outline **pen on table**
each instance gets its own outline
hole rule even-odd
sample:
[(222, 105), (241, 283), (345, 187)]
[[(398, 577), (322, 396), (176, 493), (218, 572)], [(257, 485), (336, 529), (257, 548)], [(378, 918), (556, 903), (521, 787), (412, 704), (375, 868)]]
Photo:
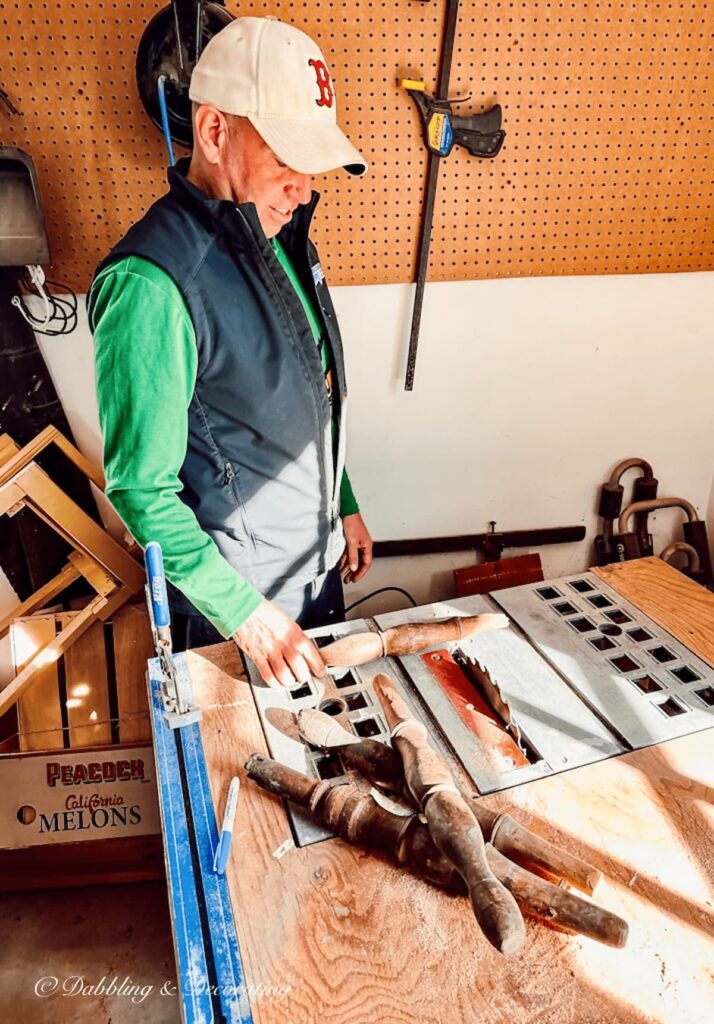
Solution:
[(225, 873), (230, 851), (233, 827), (240, 784), (240, 780), (237, 776), (232, 778), (229, 789), (218, 845), (216, 849), (213, 868), (215, 873), (221, 874)]

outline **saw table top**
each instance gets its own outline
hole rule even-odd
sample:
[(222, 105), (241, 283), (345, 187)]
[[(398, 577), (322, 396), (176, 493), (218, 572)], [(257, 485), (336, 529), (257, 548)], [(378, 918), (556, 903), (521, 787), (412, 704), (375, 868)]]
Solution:
[[(579, 937), (562, 935), (526, 918), (527, 942), (522, 952), (509, 960), (498, 955), (481, 935), (465, 898), (451, 896), (392, 866), (382, 855), (334, 839), (301, 849), (293, 847), (283, 803), (246, 780), (241, 792), (227, 877), (255, 1024), (455, 1024), (477, 1021), (487, 1024), (586, 1024), (644, 1024), (648, 1022), (703, 1024), (714, 1017), (714, 731), (707, 730), (482, 798), (491, 809), (512, 811), (521, 823), (592, 863), (605, 873), (594, 900), (628, 920), (631, 935), (625, 950), (616, 950)], [(221, 821), (229, 783), (253, 751), (268, 752), (237, 648), (228, 643), (187, 654), (196, 697), (204, 712), (200, 727), (215, 810)], [(670, 570), (656, 559), (624, 564), (606, 580), (612, 587), (628, 586), (627, 599), (645, 609), (645, 601), (632, 588), (655, 592), (660, 625), (677, 632), (666, 620), (668, 600), (673, 618), (683, 629), (690, 600), (702, 657), (714, 662), (714, 599), (700, 588), (668, 588)]]

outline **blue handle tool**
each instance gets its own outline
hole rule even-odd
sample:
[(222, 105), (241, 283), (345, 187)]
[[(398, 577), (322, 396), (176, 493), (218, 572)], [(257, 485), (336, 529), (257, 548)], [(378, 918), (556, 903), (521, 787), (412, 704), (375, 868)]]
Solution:
[(152, 541), (147, 544), (144, 554), (145, 564), (148, 580), (148, 594), (151, 606), (154, 625), (161, 639), (166, 639), (159, 631), (168, 630), (170, 625), (170, 617), (167, 590), (163, 562), (162, 551), (158, 542)]
[[(170, 625), (170, 613), (161, 547), (158, 542), (152, 541), (146, 545), (144, 556), (147, 575), (147, 599), (149, 606), (156, 648), (165, 680), (164, 693), (174, 727), (181, 726), (190, 720), (184, 717), (191, 709), (185, 693), (182, 689), (173, 655)], [(196, 711), (195, 715), (200, 717), (200, 712)]]

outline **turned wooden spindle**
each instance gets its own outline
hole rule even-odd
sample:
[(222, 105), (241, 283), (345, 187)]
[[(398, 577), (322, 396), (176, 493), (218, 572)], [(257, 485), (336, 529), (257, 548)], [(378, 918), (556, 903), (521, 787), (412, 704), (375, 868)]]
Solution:
[(480, 615), (459, 617), (416, 623), (407, 623), (379, 632), (356, 633), (342, 637), (319, 650), (326, 667), (352, 667), (368, 663), (381, 657), (392, 656), (398, 657), (423, 651), (433, 646), (438, 646), (466, 639), (480, 632), (497, 630), (507, 628), (510, 622), (505, 615), (498, 613), (485, 613)]
[[(525, 828), (507, 813), (498, 813), (486, 807), (478, 798), (477, 794), (470, 794), (469, 805), (480, 825), (485, 841), (512, 861), (532, 871), (543, 872), (548, 878), (563, 879), (591, 896), (603, 875), (597, 868)], [(345, 766), (362, 775), (373, 784), (388, 793), (399, 794), (414, 802), (405, 784), (402, 761), (395, 750), (381, 742), (371, 739), (357, 739), (330, 716), (315, 709), (305, 709), (298, 714), (298, 725), (301, 736), (312, 745), (329, 749), (340, 748), (340, 756)]]
[[(278, 762), (256, 753), (249, 758), (245, 766), (249, 777), (266, 790), (302, 806), (315, 822), (326, 826), (348, 841), (377, 847), (428, 881), (450, 890), (462, 893), (467, 891), (463, 877), (436, 845), (427, 827), (416, 814), (406, 818), (395, 814), (379, 806), (371, 795), (362, 792), (349, 782), (335, 786), (315, 780)], [(485, 849), (488, 862), (494, 874), (512, 893), (524, 912), (556, 928), (585, 935), (612, 946), (624, 946), (627, 934), (627, 924), (614, 914), (538, 877), (508, 860), (488, 843)]]
[(522, 917), (513, 896), (496, 878), (487, 862), (482, 831), (474, 812), (456, 787), (448, 765), (441, 755), (429, 746), (425, 726), (414, 718), (389, 676), (380, 672), (374, 679), (373, 687), (380, 701), (396, 748), (402, 759), (407, 785), (426, 819), (429, 830), (436, 846), (453, 864), (462, 876), (468, 888), (474, 913), (485, 935), (496, 949), (507, 955), (517, 952), (525, 941), (525, 930)]

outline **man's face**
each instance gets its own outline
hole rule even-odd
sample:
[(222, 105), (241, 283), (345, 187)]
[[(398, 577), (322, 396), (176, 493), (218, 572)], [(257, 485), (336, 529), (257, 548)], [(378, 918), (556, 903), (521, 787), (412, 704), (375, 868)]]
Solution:
[(282, 164), (247, 119), (228, 117), (229, 139), (223, 163), (223, 168), (233, 200), (238, 203), (250, 202), (255, 205), (260, 223), (267, 238), (272, 238), (289, 222), (297, 206), (309, 202), (312, 192), (312, 177), (293, 170)]

